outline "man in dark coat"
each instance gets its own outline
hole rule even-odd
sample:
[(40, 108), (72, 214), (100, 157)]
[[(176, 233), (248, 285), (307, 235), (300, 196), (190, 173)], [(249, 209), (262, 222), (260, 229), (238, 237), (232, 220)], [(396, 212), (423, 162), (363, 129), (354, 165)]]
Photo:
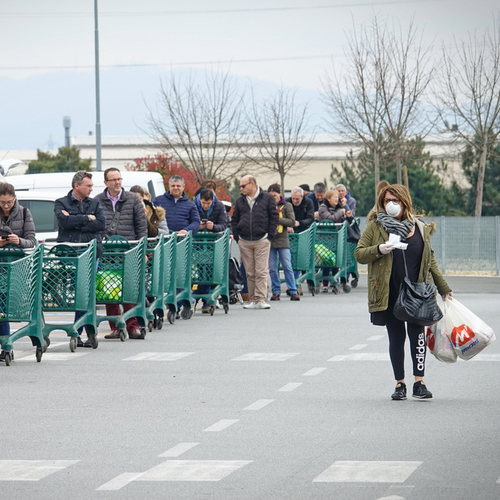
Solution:
[(200, 230), (200, 217), (197, 209), (195, 203), (189, 200), (187, 196), (184, 192), (185, 183), (184, 178), (178, 175), (174, 175), (169, 180), (169, 190), (164, 194), (157, 197), (153, 200), (153, 205), (163, 207), (166, 212), (166, 218), (168, 226), (171, 231), (176, 231), (178, 235), (186, 234), (190, 231), (194, 234)]
[(294, 232), (300, 232), (310, 227), (314, 220), (314, 211), (313, 202), (308, 198), (304, 196), (302, 188), (298, 187), (294, 187), (291, 191), (291, 197), (286, 200), (292, 204), (295, 216), (295, 221)]
[(254, 176), (246, 175), (240, 181), (241, 196), (236, 201), (231, 222), (234, 240), (238, 243), (243, 262), (246, 270), (250, 303), (243, 307), (247, 309), (269, 309), (270, 305), (265, 302), (267, 294), (267, 278), (269, 271), (269, 264), (270, 240), (276, 235), (279, 222), (279, 215), (274, 197), (260, 188)]
[[(106, 221), (106, 215), (98, 200), (89, 198), (93, 188), (92, 174), (84, 171), (79, 171), (73, 176), (72, 183), (73, 189), (64, 197), (55, 200), (54, 210), (58, 223), (58, 233), (57, 242), (87, 243), (95, 239), (97, 243), (97, 259), (102, 255), (102, 243), (101, 232), (105, 229)], [(89, 339), (84, 343), (78, 336), (77, 347), (93, 347), (93, 342)], [(75, 314), (75, 322), (85, 313), (78, 310)], [(81, 335), (84, 328), (80, 327), (77, 332)]]
[[(229, 224), (229, 220), (225, 206), (221, 203), (210, 189), (206, 188), (202, 188), (199, 193), (195, 198), (195, 203), (198, 210), (201, 221), (200, 224), (200, 230), (218, 233), (225, 231)], [(207, 294), (210, 292), (211, 286), (209, 285), (199, 285), (195, 294)], [(206, 303), (205, 298), (203, 301), (202, 314), (209, 314), (210, 308)]]
[[(111, 167), (104, 171), (104, 180), (106, 189), (96, 197), (106, 214), (106, 228), (104, 233), (106, 236), (119, 235), (133, 241), (147, 237), (147, 220), (142, 202), (136, 194), (126, 191), (122, 187), (122, 181), (121, 172), (116, 168)], [(127, 330), (130, 339), (143, 339), (137, 319), (133, 317), (127, 320)], [(106, 304), (106, 316), (121, 316), (120, 304)], [(103, 338), (108, 339), (120, 339), (119, 331), (113, 321), (109, 321), (111, 332)], [(133, 308), (135, 304), (123, 304), (123, 313)]]
[(225, 231), (229, 224), (229, 220), (225, 206), (221, 203), (210, 189), (206, 188), (201, 190), (194, 200), (200, 217), (200, 230), (207, 230), (215, 233), (219, 233)]
[(311, 200), (313, 204), (314, 210), (314, 219), (318, 220), (319, 216), (319, 207), (323, 201), (325, 196), (326, 188), (325, 183), (319, 182), (314, 185), (313, 192), (309, 193), (305, 197)]

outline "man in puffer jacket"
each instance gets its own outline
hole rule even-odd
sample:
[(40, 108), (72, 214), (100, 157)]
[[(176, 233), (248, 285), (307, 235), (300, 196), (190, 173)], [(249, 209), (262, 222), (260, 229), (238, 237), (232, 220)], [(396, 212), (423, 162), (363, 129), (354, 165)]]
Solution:
[(247, 309), (269, 309), (270, 305), (265, 302), (267, 294), (267, 278), (269, 271), (269, 256), (272, 238), (276, 235), (279, 222), (279, 214), (274, 197), (260, 188), (254, 176), (246, 175), (240, 181), (241, 196), (236, 201), (231, 223), (234, 240), (238, 243), (246, 272), (250, 303), (243, 307)]
[[(136, 194), (126, 191), (122, 187), (121, 172), (116, 168), (111, 167), (104, 171), (104, 182), (107, 187), (104, 191), (95, 197), (99, 202), (106, 215), (106, 228), (104, 232), (104, 236), (119, 235), (133, 241), (147, 236), (147, 221), (142, 202)], [(127, 330), (130, 339), (143, 339), (137, 319), (134, 317), (127, 320)], [(119, 304), (106, 304), (106, 316), (119, 316), (121, 313)], [(111, 332), (103, 338), (108, 339), (120, 339), (119, 331), (113, 321), (109, 321)], [(127, 311), (134, 307), (134, 304), (123, 304), (123, 312)]]
[(163, 195), (156, 197), (153, 201), (154, 206), (160, 206), (166, 210), (166, 218), (169, 229), (176, 232), (180, 235), (186, 234), (190, 231), (194, 234), (200, 230), (200, 218), (195, 203), (189, 200), (184, 191), (185, 183), (184, 178), (178, 175), (174, 175), (169, 180), (169, 190)]

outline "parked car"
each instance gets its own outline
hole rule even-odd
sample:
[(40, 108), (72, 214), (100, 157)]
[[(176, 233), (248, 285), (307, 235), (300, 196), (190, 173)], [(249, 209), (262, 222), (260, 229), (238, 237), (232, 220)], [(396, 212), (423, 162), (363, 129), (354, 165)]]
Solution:
[[(71, 180), (76, 172), (63, 172), (59, 173), (48, 173), (16, 175), (8, 176), (4, 179), (15, 187), (16, 191), (36, 191), (41, 190), (45, 191), (50, 190), (55, 193), (54, 199), (64, 196), (71, 188)], [(145, 188), (150, 192), (152, 199), (164, 193), (165, 189), (162, 176), (156, 172), (143, 172), (121, 171), (122, 180), (122, 185), (124, 189), (128, 190), (135, 185), (139, 185)], [(93, 196), (105, 190), (104, 177), (103, 172), (98, 172), (92, 171), (94, 186)]]

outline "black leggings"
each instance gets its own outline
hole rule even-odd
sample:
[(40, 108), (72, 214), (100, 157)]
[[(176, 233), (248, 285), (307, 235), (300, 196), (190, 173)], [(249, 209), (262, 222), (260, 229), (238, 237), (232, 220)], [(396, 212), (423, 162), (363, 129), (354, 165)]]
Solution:
[(412, 358), (414, 376), (418, 376), (423, 377), (425, 369), (426, 345), (425, 340), (424, 327), (410, 323), (406, 323), (397, 319), (392, 315), (392, 307), (386, 311), (386, 324), (389, 340), (389, 352), (395, 378), (395, 380), (403, 380), (405, 377), (404, 364), (405, 350), (406, 330), (410, 341), (410, 350)]

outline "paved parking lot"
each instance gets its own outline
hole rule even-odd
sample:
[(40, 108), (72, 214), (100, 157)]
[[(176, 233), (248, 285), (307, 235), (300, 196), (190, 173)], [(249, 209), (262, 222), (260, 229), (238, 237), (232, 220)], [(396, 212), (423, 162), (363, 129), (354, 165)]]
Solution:
[[(388, 354), (385, 329), (369, 324), (365, 279), (362, 274), (359, 286), (348, 294), (305, 294), (299, 304), (284, 298), (267, 310), (243, 310), (240, 305), (231, 306), (229, 315), (218, 309), (212, 318), (197, 312), (191, 319), (164, 325), (162, 330), (149, 333), (145, 340), (107, 341), (101, 337), (108, 329), (102, 324), (99, 348), (70, 352), (66, 336), (54, 331), (49, 349), (38, 364), (28, 338), (15, 343), (15, 360), (10, 367), (0, 365), (4, 403), (3, 444), (0, 454), (0, 488), (2, 499), (140, 499), (315, 499), (368, 500), (385, 499), (500, 499), (500, 463), (498, 413), (500, 409), (500, 342), (495, 342), (474, 360), (447, 365), (428, 357), (426, 381), (435, 399), (394, 402), (389, 399), (394, 387)], [(449, 277), (457, 298), (498, 331), (500, 278)], [(52, 315), (50, 321), (69, 321), (64, 315)]]

